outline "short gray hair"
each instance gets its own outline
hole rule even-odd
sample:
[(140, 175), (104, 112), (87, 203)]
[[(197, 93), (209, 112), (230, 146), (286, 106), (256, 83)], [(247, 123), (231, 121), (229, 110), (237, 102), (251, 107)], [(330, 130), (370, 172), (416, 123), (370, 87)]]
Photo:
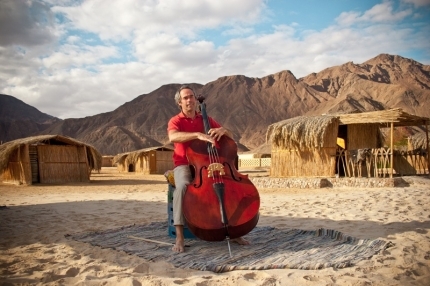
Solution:
[(182, 85), (177, 91), (175, 94), (174, 98), (176, 103), (180, 103), (179, 102), (181, 98), (180, 92), (184, 89), (190, 89), (193, 93), (196, 98), (197, 98), (197, 96), (194, 90), (191, 86), (187, 85)]

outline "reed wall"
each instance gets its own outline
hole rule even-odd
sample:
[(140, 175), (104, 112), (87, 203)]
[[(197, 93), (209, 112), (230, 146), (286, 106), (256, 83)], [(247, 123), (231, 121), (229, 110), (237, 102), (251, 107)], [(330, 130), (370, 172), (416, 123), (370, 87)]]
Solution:
[(376, 148), (380, 147), (378, 145), (380, 130), (378, 126), (374, 124), (349, 124), (347, 128), (347, 132), (346, 149), (351, 150), (366, 148)]
[(39, 164), (39, 173), (40, 183), (55, 183), (78, 182), (89, 182), (89, 178), (90, 172), (87, 160), (86, 150), (84, 146), (60, 145), (37, 145)]
[(156, 167), (154, 171), (156, 172), (152, 173), (151, 171), (151, 174), (163, 174), (168, 170), (173, 170), (174, 166), (172, 157), (173, 155), (173, 151), (157, 151), (155, 152), (156, 162)]
[(113, 160), (114, 156), (103, 156), (102, 159), (102, 167), (112, 167), (113, 165)]
[(29, 150), (28, 145), (23, 145), (18, 148), (10, 155), (9, 160), (8, 166), (5, 170), (2, 175), (2, 181), (6, 183), (10, 183), (20, 185), (20, 184), (31, 185), (32, 183), (31, 171), (31, 167), (29, 159)]
[(336, 151), (336, 147), (324, 147), (319, 149), (311, 150), (272, 150), (271, 166), (270, 171), (270, 176), (275, 177), (334, 177), (335, 175)]
[(135, 172), (137, 172), (145, 174), (150, 174), (150, 162), (151, 158), (149, 152), (148, 153), (144, 153), (139, 156), (135, 164)]

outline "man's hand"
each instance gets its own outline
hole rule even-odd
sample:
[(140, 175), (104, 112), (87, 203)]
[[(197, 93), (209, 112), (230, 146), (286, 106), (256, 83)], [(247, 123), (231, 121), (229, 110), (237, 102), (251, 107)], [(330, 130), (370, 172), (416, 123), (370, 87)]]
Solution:
[(202, 133), (198, 133), (198, 139), (204, 141), (214, 144), (215, 144), (215, 142), (214, 138), (209, 135)]
[(222, 136), (225, 135), (229, 136), (230, 138), (228, 130), (223, 127), (218, 127), (220, 128), (211, 128), (208, 132), (209, 135), (217, 141), (219, 141)]

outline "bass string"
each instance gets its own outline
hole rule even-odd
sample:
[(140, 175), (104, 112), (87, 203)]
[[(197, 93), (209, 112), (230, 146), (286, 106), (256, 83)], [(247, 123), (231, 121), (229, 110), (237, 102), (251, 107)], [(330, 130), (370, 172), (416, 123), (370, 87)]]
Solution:
[[(207, 133), (210, 128), (210, 125), (208, 117), (206, 111), (206, 106), (203, 102), (204, 98), (200, 95), (198, 98), (200, 103), (200, 107), (201, 113), (203, 117), (204, 123), (204, 128)], [(209, 163), (219, 165), (220, 161), (217, 149), (216, 148), (212, 143), (210, 146), (208, 142)], [(223, 180), (220, 171), (212, 171), (212, 179), (213, 179), (215, 183), (223, 183)]]
[[(220, 161), (218, 152), (216, 148), (213, 145), (209, 147), (209, 156), (210, 164), (220, 164)], [(221, 176), (219, 171), (216, 171), (212, 173), (212, 177), (216, 184), (217, 183), (223, 183), (223, 181), (222, 176)]]

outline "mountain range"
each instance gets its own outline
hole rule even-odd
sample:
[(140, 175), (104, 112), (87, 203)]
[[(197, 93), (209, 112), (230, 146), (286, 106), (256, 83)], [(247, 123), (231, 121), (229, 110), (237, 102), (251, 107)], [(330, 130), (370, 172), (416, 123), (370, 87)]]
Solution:
[[(296, 116), (373, 111), (394, 108), (401, 108), (406, 112), (419, 116), (430, 117), (430, 66), (397, 55), (381, 54), (361, 64), (350, 62), (337, 66), (329, 67), (317, 73), (313, 73), (298, 79), (288, 69), (260, 78), (253, 78), (242, 75), (224, 76), (206, 84), (192, 83), (192, 87), (205, 98), (208, 114), (232, 131), (240, 151), (253, 150), (264, 143), (267, 128), (270, 124)], [(166, 84), (147, 94), (143, 94), (111, 111), (83, 118), (62, 119), (46, 114), (10, 95), (0, 95), (0, 140), (4, 142), (25, 137), (42, 134), (57, 134), (69, 136), (92, 145), (105, 155), (110, 155), (168, 144), (167, 129), (168, 119), (180, 111), (172, 98), (180, 84)]]

